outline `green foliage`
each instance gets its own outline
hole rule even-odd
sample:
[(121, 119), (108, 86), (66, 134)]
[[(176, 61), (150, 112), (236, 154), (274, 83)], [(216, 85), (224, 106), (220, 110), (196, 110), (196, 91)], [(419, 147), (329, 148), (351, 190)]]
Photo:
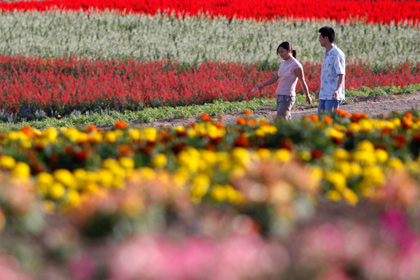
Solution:
[[(62, 118), (52, 117), (46, 117), (39, 121), (7, 122), (0, 123), (0, 130), (5, 131), (19, 129), (25, 126), (32, 126), (39, 129), (43, 129), (49, 127), (62, 127), (85, 126), (91, 124), (101, 127), (108, 127), (114, 125), (115, 122), (119, 120), (130, 123), (147, 123), (162, 119), (168, 120), (177, 118), (196, 117), (203, 113), (207, 113), (213, 116), (229, 113), (242, 112), (247, 109), (254, 111), (261, 109), (268, 106), (275, 111), (275, 99), (262, 98), (248, 101), (243, 101), (231, 102), (219, 100), (202, 105), (181, 106), (171, 107), (147, 108), (137, 111), (125, 111), (124, 113), (115, 111), (101, 114), (97, 112), (78, 115), (71, 114)], [(388, 94), (408, 94), (416, 92), (420, 90), (420, 83), (403, 87), (389, 86), (374, 88), (373, 89), (365, 87), (357, 89), (350, 89), (346, 91), (346, 97), (363, 96), (376, 96)], [(306, 104), (305, 98), (302, 94), (298, 94), (296, 100), (296, 105)], [(318, 102), (312, 93), (313, 105), (305, 105), (309, 108), (314, 108), (318, 106)], [(353, 102), (349, 98), (346, 103)]]

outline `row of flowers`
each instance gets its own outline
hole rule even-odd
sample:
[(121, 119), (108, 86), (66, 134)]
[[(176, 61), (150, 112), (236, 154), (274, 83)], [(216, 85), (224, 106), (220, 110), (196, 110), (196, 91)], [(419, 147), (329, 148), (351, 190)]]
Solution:
[(162, 11), (174, 13), (178, 16), (208, 14), (213, 17), (222, 15), (231, 18), (266, 20), (279, 18), (327, 19), (348, 22), (358, 22), (362, 21), (371, 23), (392, 24), (414, 24), (417, 28), (420, 14), (420, 6), (418, 1), (396, 1), (392, 0), (372, 1), (344, 1), (322, 0), (316, 2), (312, 0), (302, 0), (291, 2), (278, 2), (273, 0), (255, 1), (250, 0), (206, 1), (187, 1), (183, 0), (171, 1), (120, 0), (96, 1), (88, 0), (49, 0), (51, 1), (33, 2), (1, 3), (0, 8), (3, 11), (23, 10), (28, 11), (34, 10), (43, 11), (56, 8), (66, 11), (97, 9), (102, 10), (117, 10), (126, 13), (140, 13), (155, 14)]
[[(0, 179), (0, 217), (4, 238), (1, 245), (18, 257), (21, 265), (37, 278), (48, 279), (48, 263), (70, 273), (71, 279), (126, 279), (215, 279), (244, 279), (251, 274), (256, 279), (294, 279), (311, 275), (317, 279), (335, 279), (355, 274), (374, 279), (415, 279), (419, 276), (417, 248), (420, 234), (416, 229), (418, 210), (420, 176), (419, 172), (420, 120), (418, 113), (410, 112), (372, 119), (362, 114), (339, 111), (338, 118), (307, 116), (300, 121), (271, 123), (250, 118), (247, 110), (234, 126), (227, 126), (205, 114), (193, 125), (174, 129), (136, 128), (119, 121), (112, 130), (100, 131), (95, 127), (39, 130), (28, 128), (1, 134)], [(36, 244), (25, 241), (25, 255), (34, 256), (42, 248), (42, 262), (35, 268), (30, 266), (17, 245), (29, 233), (36, 236)], [(16, 266), (6, 262), (0, 268), (15, 273)], [(92, 239), (98, 239), (105, 242), (91, 243)]]
[[(311, 190), (321, 191), (322, 196), (335, 201), (344, 200), (354, 205), (362, 198), (379, 195), (388, 195), (386, 188), (377, 188), (384, 185), (385, 179), (396, 171), (403, 171), (407, 174), (407, 182), (419, 179), (420, 118), (410, 113), (386, 119), (368, 119), (365, 115), (342, 113), (341, 119), (334, 123), (330, 116), (318, 121), (316, 116), (306, 117), (299, 122), (270, 124), (266, 121), (240, 118), (235, 126), (226, 126), (204, 114), (203, 121), (187, 127), (179, 127), (175, 129), (130, 128), (123, 122), (118, 122), (115, 129), (101, 132), (94, 125), (81, 130), (74, 128), (49, 128), (43, 131), (28, 127), (1, 135), (2, 155), (0, 159), (0, 166), (16, 175), (27, 179), (31, 174), (37, 177), (37, 193), (44, 198), (48, 208), (66, 209), (79, 206), (85, 199), (107, 190), (124, 189), (126, 179), (130, 178), (135, 169), (140, 169), (140, 173), (154, 177), (156, 170), (165, 170), (174, 174), (174, 180), (188, 189), (192, 201), (199, 203), (204, 200), (221, 201), (236, 204), (243, 202), (245, 193), (242, 180), (235, 178), (248, 174), (268, 180), (275, 178), (275, 174), (268, 176), (273, 168), (273, 173), (282, 174), (274, 169), (279, 164), (301, 162), (309, 167), (306, 177), (303, 171), (299, 171), (301, 179), (290, 179), (305, 181), (302, 185)], [(401, 193), (396, 194), (401, 203), (409, 205), (419, 196), (417, 188), (407, 183), (401, 186)], [(321, 179), (322, 188), (316, 187)], [(312, 181), (314, 185), (308, 185), (307, 181)]]
[[(191, 64), (188, 69), (176, 62), (166, 61), (151, 62), (130, 60), (125, 61), (111, 60), (97, 60), (79, 59), (75, 57), (56, 59), (50, 59), (0, 56), (0, 66), (3, 70), (0, 82), (0, 108), (6, 111), (18, 113), (23, 117), (33, 117), (38, 109), (46, 112), (57, 111), (66, 116), (76, 109), (82, 112), (109, 109), (120, 111), (141, 109), (147, 107), (172, 106), (202, 104), (216, 100), (235, 101), (264, 97), (274, 97), (275, 88), (268, 88), (250, 94), (251, 89), (269, 78), (274, 73), (270, 71), (260, 71), (256, 65), (247, 65), (235, 63), (209, 62), (203, 63), (196, 68)], [(382, 72), (373, 72), (367, 62), (356, 61), (347, 63), (346, 88), (389, 86), (400, 86), (420, 83), (420, 64), (406, 63), (389, 68)], [(310, 92), (314, 92), (319, 86), (321, 64), (305, 62), (304, 67), (306, 79)], [(301, 86), (296, 89), (301, 92)]]
[[(305, 62), (321, 62), (324, 52), (318, 41), (318, 29), (326, 24), (332, 26), (337, 32), (336, 44), (343, 50), (348, 60), (369, 60), (371, 64), (386, 67), (387, 63), (395, 64), (410, 61), (418, 62), (420, 51), (418, 47), (418, 28), (364, 24), (344, 24), (337, 22), (300, 20), (295, 22), (291, 20), (282, 20), (270, 22), (263, 22), (232, 20), (225, 18), (214, 20), (203, 18), (188, 17), (181, 19), (166, 15), (123, 15), (111, 12), (97, 13), (48, 11), (24, 13), (12, 12), (3, 13), (0, 18), (0, 54), (7, 55), (25, 54), (47, 58), (69, 56), (96, 58), (162, 60), (166, 59), (177, 60), (181, 63), (196, 65), (209, 60), (214, 61), (256, 63), (263, 67), (274, 67), (280, 62), (275, 50), (282, 41), (289, 41), (298, 53), (298, 58)], [(340, 3), (347, 2), (334, 1)]]

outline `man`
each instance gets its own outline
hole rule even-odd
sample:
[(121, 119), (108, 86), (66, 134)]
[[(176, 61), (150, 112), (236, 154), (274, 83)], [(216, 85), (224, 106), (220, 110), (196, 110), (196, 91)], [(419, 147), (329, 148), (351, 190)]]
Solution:
[(319, 29), (319, 39), (320, 45), (326, 49), (324, 56), (321, 73), (321, 86), (316, 93), (316, 98), (319, 98), (318, 115), (320, 115), (326, 112), (333, 112), (334, 115), (340, 104), (345, 98), (345, 54), (338, 48), (334, 45), (335, 37), (335, 33), (332, 27), (326, 26)]

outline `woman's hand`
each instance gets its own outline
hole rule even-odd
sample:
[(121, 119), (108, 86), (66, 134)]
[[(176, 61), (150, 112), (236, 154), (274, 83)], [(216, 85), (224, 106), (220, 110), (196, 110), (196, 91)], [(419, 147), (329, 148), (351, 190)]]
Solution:
[(262, 89), (264, 86), (262, 85), (260, 85), (258, 86), (252, 90), (251, 91), (251, 92), (255, 92), (254, 91)]
[(306, 101), (309, 105), (312, 104), (312, 100), (310, 95), (306, 95)]

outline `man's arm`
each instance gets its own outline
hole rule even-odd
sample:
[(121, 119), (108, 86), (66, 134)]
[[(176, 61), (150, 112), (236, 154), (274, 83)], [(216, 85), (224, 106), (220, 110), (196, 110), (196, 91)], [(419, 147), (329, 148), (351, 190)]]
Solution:
[(338, 97), (340, 89), (342, 86), (344, 82), (344, 74), (338, 74), (338, 83), (337, 88), (334, 92), (332, 98), (334, 100), (336, 100)]

